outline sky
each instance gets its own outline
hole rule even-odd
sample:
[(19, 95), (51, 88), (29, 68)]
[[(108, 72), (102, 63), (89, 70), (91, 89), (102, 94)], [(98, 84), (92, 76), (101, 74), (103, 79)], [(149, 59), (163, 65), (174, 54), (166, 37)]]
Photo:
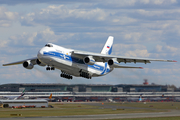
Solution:
[(36, 64), (32, 70), (25, 69), (22, 65), (6, 66), (6, 67), (1, 64), (18, 61), (37, 56), (37, 52), (47, 43), (53, 43), (65, 47), (80, 50), (100, 53), (109, 35), (110, 36), (114, 36), (114, 43), (112, 53), (112, 55), (116, 55), (132, 57), (152, 58), (159, 59), (167, 59), (180, 61), (180, 15), (180, 1), (176, 0), (93, 0), (89, 1), (81, 0), (19, 0), (0, 0), (0, 71), (0, 84), (17, 83), (52, 83), (75, 84), (142, 84), (144, 79), (148, 79), (149, 84), (153, 83), (163, 85), (176, 85), (176, 87), (180, 87), (180, 66), (179, 62), (175, 63), (165, 62), (153, 62), (149, 64), (136, 63), (127, 63), (128, 66), (136, 66), (145, 68), (143, 69), (117, 69), (105, 76), (93, 78), (91, 80), (82, 78), (74, 77), (74, 80), (68, 80), (60, 77), (60, 70), (50, 71), (46, 71), (45, 68), (37, 65)]

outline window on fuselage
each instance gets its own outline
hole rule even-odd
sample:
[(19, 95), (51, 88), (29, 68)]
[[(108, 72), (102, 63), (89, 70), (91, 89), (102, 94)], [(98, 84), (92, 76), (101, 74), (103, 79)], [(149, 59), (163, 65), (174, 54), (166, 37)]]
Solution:
[(52, 47), (54, 46), (50, 44), (46, 44), (45, 47)]

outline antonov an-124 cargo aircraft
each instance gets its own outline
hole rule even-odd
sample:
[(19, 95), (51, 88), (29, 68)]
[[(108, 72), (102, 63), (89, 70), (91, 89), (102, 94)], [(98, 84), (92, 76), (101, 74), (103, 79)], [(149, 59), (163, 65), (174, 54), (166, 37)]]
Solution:
[(142, 67), (138, 67), (124, 66), (120, 65), (121, 62), (128, 63), (134, 62), (135, 64), (138, 63), (150, 63), (150, 61), (158, 61), (173, 62), (177, 62), (173, 60), (164, 60), (156, 59), (140, 58), (132, 57), (118, 56), (110, 55), (112, 51), (113, 41), (114, 37), (110, 36), (109, 36), (107, 41), (104, 46), (101, 52), (102, 53), (96, 53), (81, 51), (76, 50), (72, 49), (68, 49), (51, 43), (46, 44), (43, 48), (40, 49), (37, 55), (37, 57), (24, 60), (16, 62), (5, 64), (3, 64), (3, 66), (7, 66), (11, 65), (22, 64), (24, 68), (28, 69), (32, 69), (36, 64), (40, 66), (47, 66), (45, 70), (55, 70), (55, 68), (61, 70), (60, 78), (61, 77), (71, 79), (73, 78), (73, 76), (79, 77), (83, 77), (89, 79), (93, 78), (91, 77), (96, 77), (105, 75), (109, 73), (115, 68), (135, 68), (142, 69)]

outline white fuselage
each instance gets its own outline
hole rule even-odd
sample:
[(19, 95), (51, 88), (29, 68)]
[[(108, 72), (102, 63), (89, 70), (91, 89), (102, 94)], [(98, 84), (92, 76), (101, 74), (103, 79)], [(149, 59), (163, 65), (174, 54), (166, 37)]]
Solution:
[(90, 74), (93, 78), (94, 77), (105, 75), (113, 70), (105, 61), (105, 63), (101, 62), (95, 62), (95, 64), (93, 65), (89, 65), (84, 63), (82, 59), (76, 58), (71, 55), (71, 53), (75, 50), (71, 49), (68, 49), (57, 45), (51, 44), (53, 46), (49, 47), (45, 46), (39, 51), (37, 56), (40, 61), (45, 64), (49, 66), (54, 67), (61, 70), (61, 71), (77, 77), (80, 76), (80, 71), (83, 71)]

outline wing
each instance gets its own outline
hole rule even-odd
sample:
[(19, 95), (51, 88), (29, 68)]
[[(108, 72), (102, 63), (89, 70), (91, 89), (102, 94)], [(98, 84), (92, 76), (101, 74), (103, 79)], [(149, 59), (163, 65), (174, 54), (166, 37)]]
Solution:
[(33, 58), (32, 58), (20, 61), (10, 63), (4, 64), (2, 65), (4, 66), (8, 66), (13, 65), (22, 64), (26, 61), (30, 60), (30, 61), (34, 66), (36, 64), (36, 60), (39, 58), (35, 57)]
[(108, 62), (108, 60), (113, 59), (114, 59), (119, 63), (123, 62), (126, 63), (132, 63), (130, 62), (139, 63), (143, 63), (147, 64), (145, 63), (150, 63), (150, 61), (157, 61), (172, 62), (177, 62), (173, 60), (154, 59), (145, 58), (129, 57), (121, 56), (107, 55), (95, 53), (88, 52), (78, 51), (73, 51), (72, 54), (73, 57), (78, 57), (76, 58), (84, 59), (84, 57), (88, 56), (92, 56), (95, 60), (97, 62)]

